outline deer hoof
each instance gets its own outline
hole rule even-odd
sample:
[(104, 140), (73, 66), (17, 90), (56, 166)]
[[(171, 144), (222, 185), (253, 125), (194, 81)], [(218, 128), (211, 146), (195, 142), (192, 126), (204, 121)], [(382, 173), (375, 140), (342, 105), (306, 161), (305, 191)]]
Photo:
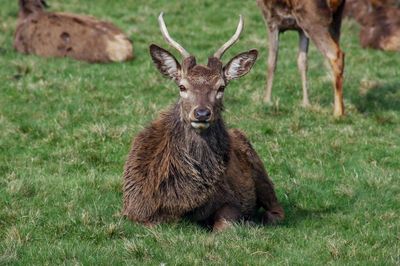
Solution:
[(334, 112), (334, 114), (333, 114), (335, 118), (339, 118), (344, 116), (344, 111), (340, 109), (339, 110), (335, 109)]
[(262, 218), (262, 223), (268, 225), (274, 225), (278, 223), (284, 219), (284, 212), (283, 208), (279, 206), (271, 210), (265, 212)]
[(229, 221), (225, 219), (220, 219), (214, 223), (213, 228), (213, 232), (221, 232), (226, 230), (227, 229), (232, 227), (233, 226), (232, 222)]
[(303, 100), (301, 105), (303, 108), (307, 108), (311, 106), (311, 105), (308, 99), (307, 100)]
[(272, 103), (271, 98), (267, 97), (264, 97), (263, 100), (264, 104), (269, 105), (267, 106), (272, 106)]

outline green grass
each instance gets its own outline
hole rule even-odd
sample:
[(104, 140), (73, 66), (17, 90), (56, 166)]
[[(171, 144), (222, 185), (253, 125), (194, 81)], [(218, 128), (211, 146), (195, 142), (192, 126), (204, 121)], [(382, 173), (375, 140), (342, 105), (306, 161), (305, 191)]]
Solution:
[[(199, 264), (252, 265), (281, 264), (318, 265), (400, 265), (400, 54), (360, 49), (358, 42), (358, 26), (349, 20), (344, 21), (342, 46), (346, 53), (345, 102), (347, 113), (346, 118), (335, 120), (332, 116), (333, 93), (323, 59), (313, 45), (310, 52), (309, 75), (312, 108), (301, 109), (301, 87), (296, 65), (297, 33), (287, 33), (282, 36), (280, 58), (273, 93), (275, 103), (271, 108), (262, 104), (266, 62), (266, 33), (262, 18), (254, 1), (190, 1), (76, 0), (60, 1), (52, 0), (50, 9), (90, 14), (113, 21), (132, 37), (137, 59), (126, 64), (91, 65), (66, 59), (46, 59), (18, 54), (11, 48), (17, 13), (17, 0), (3, 3), (0, 15), (0, 264), (25, 265), (62, 264), (135, 265), (188, 265)], [(277, 192), (287, 214), (286, 220), (276, 228), (242, 224), (221, 234), (213, 234), (189, 223), (166, 224), (149, 229), (125, 220), (120, 215), (122, 196), (121, 190), (123, 165), (133, 137), (179, 96), (173, 83), (162, 78), (150, 61), (148, 45), (154, 42), (167, 48), (159, 32), (156, 17), (161, 10), (166, 11), (165, 19), (172, 35), (203, 63), (234, 32), (239, 12), (245, 16), (246, 26), (240, 42), (224, 56), (225, 61), (237, 53), (252, 48), (260, 49), (260, 58), (250, 74), (227, 87), (225, 100), (227, 125), (245, 130), (263, 160), (276, 186)]]

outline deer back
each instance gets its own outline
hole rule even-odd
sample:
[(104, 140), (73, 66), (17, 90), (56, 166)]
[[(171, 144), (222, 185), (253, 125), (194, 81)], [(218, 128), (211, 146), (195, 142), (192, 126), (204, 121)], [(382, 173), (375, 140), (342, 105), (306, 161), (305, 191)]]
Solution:
[(127, 36), (119, 29), (109, 22), (101, 21), (89, 16), (78, 15), (66, 13), (53, 13), (40, 10), (42, 11), (32, 13), (19, 19), (15, 35), (14, 46), (17, 51), (24, 53), (30, 53), (46, 57), (71, 57), (75, 59), (91, 62), (102, 62), (123, 61), (128, 60), (133, 58), (133, 48), (131, 43)]

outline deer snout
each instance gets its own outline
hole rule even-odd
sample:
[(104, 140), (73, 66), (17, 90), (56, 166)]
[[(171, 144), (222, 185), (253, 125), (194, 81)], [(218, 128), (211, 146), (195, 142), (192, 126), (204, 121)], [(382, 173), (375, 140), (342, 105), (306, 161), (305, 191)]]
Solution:
[(194, 110), (194, 115), (195, 119), (199, 122), (208, 122), (210, 120), (211, 116), (211, 110), (209, 108), (203, 107), (199, 107)]
[(192, 111), (191, 116), (191, 125), (194, 129), (199, 130), (203, 130), (207, 129), (210, 125), (210, 123), (212, 116), (212, 112), (209, 108), (205, 107), (197, 107)]

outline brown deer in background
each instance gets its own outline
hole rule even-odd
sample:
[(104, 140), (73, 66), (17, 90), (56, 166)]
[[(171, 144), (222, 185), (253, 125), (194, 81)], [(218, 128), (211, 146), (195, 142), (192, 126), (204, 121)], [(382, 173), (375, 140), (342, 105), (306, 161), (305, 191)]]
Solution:
[(368, 16), (375, 11), (382, 8), (395, 8), (400, 6), (400, 0), (346, 0), (344, 15), (345, 16), (356, 19), (360, 23), (364, 24), (364, 20), (368, 20)]
[(355, 18), (361, 26), (360, 37), (359, 35), (361, 46), (364, 48), (369, 48), (387, 51), (400, 51), (400, 10), (398, 7), (400, 1), (396, 0), (347, 0), (346, 7), (346, 15)]
[(133, 58), (133, 50), (131, 42), (123, 32), (111, 23), (98, 20), (92, 17), (67, 13), (53, 13), (45, 11), (46, 3), (44, 0), (19, 0), (19, 17), (14, 40), (14, 48), (19, 52), (27, 54), (34, 54), (46, 57), (68, 57), (89, 62), (118, 62), (128, 60)]
[(343, 87), (344, 54), (340, 48), (339, 44), (342, 15), (345, 0), (257, 0), (258, 5), (262, 11), (269, 33), (269, 52), (266, 90), (264, 100), (267, 104), (271, 102), (272, 88), (278, 55), (279, 43), (279, 34), (287, 30), (294, 30), (299, 32), (300, 41), (299, 44), (299, 52), (297, 61), (302, 80), (303, 98), (302, 102), (305, 107), (309, 105), (307, 77), (307, 56), (310, 38), (316, 46), (328, 60), (331, 66), (333, 74), (334, 98), (334, 116), (342, 116), (344, 113), (344, 108), (342, 91)]
[(227, 130), (222, 117), (224, 91), (229, 82), (248, 73), (257, 59), (258, 52), (254, 50), (242, 53), (234, 57), (224, 66), (221, 60), (222, 55), (239, 39), (243, 26), (242, 17), (233, 37), (218, 50), (208, 61), (207, 65), (197, 64), (195, 57), (191, 55), (178, 43), (171, 38), (168, 32), (161, 13), (159, 20), (161, 30), (165, 40), (184, 57), (181, 65), (171, 53), (155, 45), (150, 45), (150, 53), (157, 68), (163, 75), (175, 81), (180, 91), (179, 101), (156, 120), (135, 138), (130, 154), (125, 164), (123, 193), (124, 197), (123, 214), (133, 221), (149, 225), (178, 220), (185, 217), (195, 221), (211, 223), (214, 230), (221, 230), (240, 218), (250, 218), (261, 206), (265, 210), (263, 221), (270, 223), (283, 219), (284, 213), (277, 200), (273, 185), (268, 176), (259, 157), (243, 133), (238, 130)]

